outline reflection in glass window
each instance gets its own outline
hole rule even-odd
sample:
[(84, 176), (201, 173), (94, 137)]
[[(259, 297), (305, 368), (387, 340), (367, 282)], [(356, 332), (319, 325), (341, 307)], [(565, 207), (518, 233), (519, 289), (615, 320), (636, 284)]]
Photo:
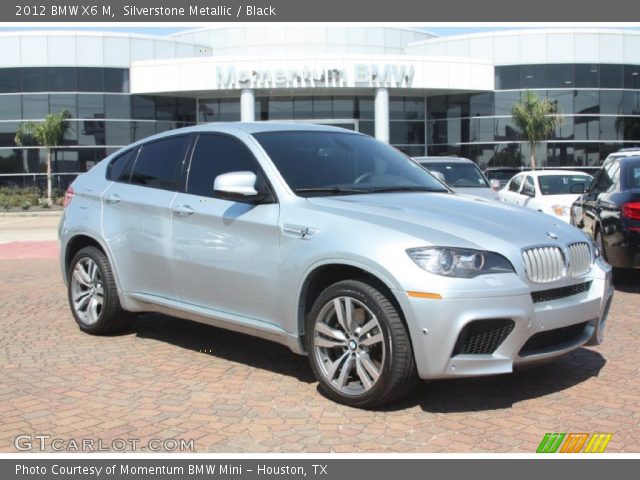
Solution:
[[(105, 114), (104, 103), (104, 96), (97, 94), (80, 94), (77, 96), (78, 118), (84, 118), (88, 119), (99, 118), (104, 118)], [(113, 118), (120, 118), (118, 117), (110, 117)]]
[(597, 64), (574, 64), (575, 78), (575, 87), (580, 88), (598, 88), (600, 84), (600, 66)]
[(313, 118), (318, 119), (324, 119), (333, 118), (332, 109), (332, 103), (331, 98), (325, 97), (313, 97), (312, 104), (313, 102)]
[(600, 100), (599, 91), (595, 90), (577, 90), (573, 92), (574, 94), (574, 110), (576, 114), (597, 114), (600, 110)]
[(511, 115), (512, 108), (514, 104), (519, 102), (521, 93), (522, 92), (516, 91), (514, 92), (496, 92), (494, 100), (495, 106), (495, 115)]
[(136, 96), (131, 96), (131, 118), (135, 119), (148, 120), (156, 120), (155, 102), (153, 97), (149, 96)]
[(106, 132), (106, 137), (105, 141), (108, 146), (126, 146), (132, 142), (131, 122), (122, 121), (124, 122), (105, 122)]
[(519, 64), (514, 66), (503, 66), (495, 68), (495, 86), (497, 90), (520, 89), (520, 68)]
[(17, 92), (21, 91), (20, 78), (20, 68), (9, 68), (7, 69), (0, 69), (0, 93), (8, 93)]
[(22, 95), (0, 95), (0, 120), (22, 120)]
[(85, 92), (105, 92), (104, 81), (104, 71), (102, 68), (82, 67), (77, 68), (78, 87), (78, 91)]
[(129, 93), (129, 69), (113, 68), (104, 68), (104, 82), (105, 92), (122, 93)]
[(520, 68), (520, 88), (527, 89), (546, 88), (547, 84), (546, 75), (547, 65), (522, 65)]
[(425, 144), (424, 131), (424, 122), (390, 122), (390, 143), (395, 144)]
[(619, 114), (623, 112), (623, 91), (607, 90), (601, 90), (600, 93), (600, 113), (605, 114)]
[(111, 119), (127, 119), (132, 118), (131, 103), (131, 99), (136, 97), (131, 97), (128, 95), (112, 95), (104, 95), (105, 103), (105, 110), (106, 118)]
[(48, 77), (48, 68), (23, 68), (21, 71), (21, 91), (26, 92), (49, 92)]
[(599, 121), (600, 117), (594, 116), (576, 116), (574, 119), (574, 138), (577, 140), (598, 140), (600, 126)]
[(622, 65), (604, 64), (600, 64), (600, 88), (622, 88), (623, 82), (623, 72)]
[(636, 65), (624, 65), (624, 74), (623, 87), (627, 89), (640, 89), (640, 66)]
[(355, 109), (355, 97), (333, 97), (333, 118), (356, 118)]
[(572, 88), (574, 85), (574, 69), (572, 64), (551, 64), (547, 66), (547, 81), (546, 86), (549, 88)]
[(49, 102), (48, 95), (44, 94), (31, 94), (22, 96), (23, 102), (23, 118), (28, 120), (39, 119), (44, 119), (49, 112)]
[(75, 68), (63, 67), (51, 67), (48, 69), (49, 79), (49, 91), (54, 92), (73, 92), (77, 91), (77, 71)]
[(58, 94), (52, 93), (49, 97), (49, 111), (54, 114), (59, 113), (66, 109), (71, 114), (71, 118), (77, 118), (77, 109), (76, 94)]

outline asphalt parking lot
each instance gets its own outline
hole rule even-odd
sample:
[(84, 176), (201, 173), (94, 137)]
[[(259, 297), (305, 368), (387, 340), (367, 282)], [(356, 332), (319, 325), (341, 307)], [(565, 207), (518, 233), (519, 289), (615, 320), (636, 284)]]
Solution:
[(107, 446), (115, 439), (136, 440), (143, 449), (150, 439), (190, 439), (198, 452), (534, 452), (546, 432), (613, 432), (607, 452), (640, 452), (640, 271), (619, 276), (604, 346), (581, 349), (551, 364), (503, 376), (422, 383), (408, 399), (376, 411), (363, 411), (338, 405), (320, 396), (306, 359), (280, 346), (262, 340), (156, 314), (141, 315), (131, 330), (118, 336), (94, 337), (79, 332), (70, 313), (57, 263), (55, 244), (49, 240), (0, 243), (0, 452), (15, 452), (14, 440), (17, 435), (48, 435), (68, 446), (70, 440), (99, 439)]

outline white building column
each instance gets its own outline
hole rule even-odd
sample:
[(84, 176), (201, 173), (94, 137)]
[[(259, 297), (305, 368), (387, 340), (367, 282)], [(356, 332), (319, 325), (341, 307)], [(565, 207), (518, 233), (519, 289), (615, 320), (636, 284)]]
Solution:
[(242, 89), (241, 93), (240, 102), (240, 120), (243, 122), (251, 122), (255, 121), (255, 95), (253, 89)]
[(387, 88), (377, 88), (375, 92), (375, 103), (374, 107), (375, 123), (375, 135), (376, 139), (389, 143), (389, 94)]

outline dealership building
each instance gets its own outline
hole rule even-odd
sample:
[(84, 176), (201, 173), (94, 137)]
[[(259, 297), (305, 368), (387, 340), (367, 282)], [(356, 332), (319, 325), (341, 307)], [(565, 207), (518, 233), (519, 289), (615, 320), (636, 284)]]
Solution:
[(182, 32), (167, 37), (88, 31), (0, 31), (0, 185), (31, 185), (44, 170), (45, 152), (35, 145), (16, 146), (14, 139), (18, 124), (67, 109), (71, 114), (69, 131), (62, 145), (56, 151), (53, 170), (61, 186), (118, 148), (158, 132), (199, 123), (226, 121), (288, 121), (330, 124), (370, 134), (412, 155), (456, 155), (471, 158), (483, 167), (526, 164), (530, 149), (511, 120), (511, 107), (527, 89), (556, 102), (564, 118), (552, 138), (538, 146), (537, 156), (542, 166), (595, 166), (611, 151), (640, 144), (640, 31), (600, 29), (535, 29), (440, 37), (414, 28), (331, 26), (288, 27), (266, 26), (219, 26)]

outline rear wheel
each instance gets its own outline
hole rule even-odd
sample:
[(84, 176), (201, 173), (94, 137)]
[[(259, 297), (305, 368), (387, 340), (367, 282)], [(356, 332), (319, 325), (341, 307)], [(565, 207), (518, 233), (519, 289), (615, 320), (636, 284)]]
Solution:
[(73, 258), (69, 267), (68, 299), (74, 317), (80, 328), (87, 333), (96, 334), (103, 334), (121, 331), (129, 327), (134, 317), (132, 313), (123, 310), (120, 305), (113, 273), (106, 255), (96, 247), (91, 246), (81, 249)]
[(313, 371), (320, 383), (319, 388), (324, 395), (340, 403), (361, 408), (371, 408), (396, 400), (410, 392), (415, 385), (417, 378), (415, 363), (409, 335), (397, 310), (387, 297), (370, 284), (355, 280), (345, 280), (328, 287), (317, 299), (306, 320), (306, 346)]

